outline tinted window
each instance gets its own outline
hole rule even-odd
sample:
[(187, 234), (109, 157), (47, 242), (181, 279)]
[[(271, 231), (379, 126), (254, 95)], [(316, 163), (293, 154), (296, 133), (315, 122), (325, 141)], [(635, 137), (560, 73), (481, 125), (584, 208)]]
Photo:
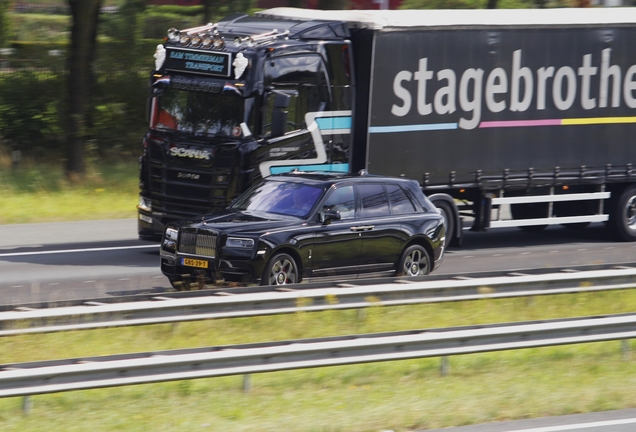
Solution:
[(405, 192), (400, 186), (396, 185), (386, 185), (389, 197), (391, 204), (392, 213), (395, 215), (406, 214), (410, 214), (414, 212), (415, 208), (413, 204), (408, 197)]
[(232, 209), (253, 212), (264, 212), (305, 217), (313, 207), (322, 194), (323, 189), (316, 187), (293, 182), (265, 181), (250, 189), (250, 190), (239, 197), (235, 203), (231, 206)]
[(341, 219), (349, 219), (355, 217), (355, 198), (353, 186), (343, 186), (333, 191), (329, 196), (325, 202), (322, 209), (323, 212), (331, 209), (339, 211)]
[(362, 207), (361, 210), (361, 217), (375, 217), (389, 215), (390, 213), (388, 200), (383, 185), (379, 184), (364, 184), (362, 185), (358, 185), (358, 190), (360, 194)]

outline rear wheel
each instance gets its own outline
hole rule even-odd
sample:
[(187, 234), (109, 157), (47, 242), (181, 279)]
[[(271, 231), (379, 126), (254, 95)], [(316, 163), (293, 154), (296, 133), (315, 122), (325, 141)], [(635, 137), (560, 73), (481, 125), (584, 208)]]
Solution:
[(405, 249), (398, 265), (397, 276), (405, 276), (409, 277), (425, 275), (429, 274), (431, 270), (431, 260), (427, 251), (421, 245), (413, 245)]
[(626, 188), (614, 203), (610, 210), (609, 221), (609, 225), (614, 233), (620, 240), (627, 241), (636, 241), (636, 186), (631, 186)]
[[(530, 203), (528, 204), (512, 204), (510, 207), (512, 218), (516, 220), (525, 219), (546, 218), (548, 215), (549, 203)], [(532, 232), (537, 232), (545, 229), (548, 225), (532, 225), (528, 226), (520, 226), (519, 228), (525, 231)]]
[(283, 254), (278, 254), (271, 258), (266, 267), (261, 281), (261, 285), (278, 285), (293, 284), (299, 282), (300, 279), (297, 265), (294, 259), (290, 255), (282, 253)]
[(451, 244), (454, 238), (456, 228), (455, 223), (454, 212), (450, 203), (446, 201), (441, 200), (437, 200), (432, 202), (439, 210), (444, 220), (446, 244)]

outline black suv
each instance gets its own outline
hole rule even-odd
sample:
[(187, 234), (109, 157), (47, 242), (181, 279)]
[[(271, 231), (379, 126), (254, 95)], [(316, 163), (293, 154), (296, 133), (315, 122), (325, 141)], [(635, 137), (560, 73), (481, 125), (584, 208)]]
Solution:
[(366, 276), (414, 276), (427, 274), (440, 264), (443, 256), (445, 236), (443, 218), (422, 192), (417, 182), (405, 179), (375, 176), (293, 172), (282, 175), (269, 176), (237, 198), (226, 211), (169, 224), (164, 231), (161, 248), (161, 269), (177, 290), (201, 287), (219, 280), (276, 285), (297, 283), (302, 280), (329, 279), (348, 279)]

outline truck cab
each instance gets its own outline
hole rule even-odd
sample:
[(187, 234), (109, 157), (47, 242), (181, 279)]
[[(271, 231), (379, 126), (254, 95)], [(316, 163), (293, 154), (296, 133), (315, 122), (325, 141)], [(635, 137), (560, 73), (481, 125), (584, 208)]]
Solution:
[(148, 108), (149, 128), (143, 140), (143, 153), (140, 159), (140, 195), (138, 209), (138, 232), (141, 239), (158, 239), (168, 222), (224, 209), (237, 196), (261, 177), (294, 169), (349, 172), (351, 116), (355, 83), (353, 77), (349, 31), (343, 23), (331, 21), (312, 21), (276, 20), (238, 15), (205, 26), (182, 30), (170, 29), (164, 43), (157, 46), (154, 70), (151, 75)]

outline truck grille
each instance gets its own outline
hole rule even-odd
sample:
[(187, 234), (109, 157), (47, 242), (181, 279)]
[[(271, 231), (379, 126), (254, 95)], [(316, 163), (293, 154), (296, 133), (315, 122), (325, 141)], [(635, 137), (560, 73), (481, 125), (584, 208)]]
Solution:
[(179, 247), (179, 252), (183, 253), (192, 254), (213, 258), (216, 256), (216, 246), (217, 234), (202, 234), (191, 232), (183, 232), (180, 234)]

